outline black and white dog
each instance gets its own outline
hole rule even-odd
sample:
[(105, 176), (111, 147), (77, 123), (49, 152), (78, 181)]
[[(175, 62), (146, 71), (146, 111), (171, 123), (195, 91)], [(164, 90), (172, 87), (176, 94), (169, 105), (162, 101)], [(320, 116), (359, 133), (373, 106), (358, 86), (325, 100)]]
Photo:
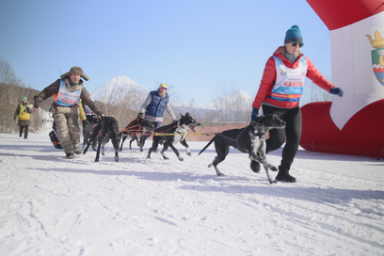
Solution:
[(104, 155), (104, 145), (111, 140), (115, 151), (115, 161), (118, 162), (119, 158), (118, 154), (120, 141), (121, 139), (121, 135), (119, 131), (119, 127), (116, 118), (110, 116), (106, 116), (101, 119), (98, 124), (94, 127), (91, 138), (87, 143), (87, 145), (82, 154), (86, 154), (89, 147), (92, 141), (96, 139), (96, 136), (98, 136), (98, 144), (96, 157), (94, 162), (99, 162), (100, 148), (102, 148), (102, 155)]
[(187, 155), (191, 155), (189, 147), (185, 140), (187, 135), (187, 130), (189, 129), (195, 132), (194, 127), (202, 125), (198, 122), (192, 117), (187, 112), (184, 116), (180, 113), (181, 117), (179, 120), (168, 125), (162, 126), (155, 130), (155, 134), (153, 137), (153, 141), (152, 146), (149, 151), (147, 158), (150, 159), (151, 152), (157, 152), (157, 148), (159, 143), (163, 143), (163, 148), (160, 152), (164, 159), (169, 159), (163, 153), (170, 147), (174, 152), (177, 156), (180, 161), (184, 161), (183, 160), (178, 151), (173, 145), (179, 142), (186, 148)]
[(199, 152), (198, 156), (214, 142), (215, 148), (217, 155), (212, 163), (208, 167), (214, 166), (217, 175), (221, 176), (225, 175), (218, 170), (217, 165), (224, 160), (229, 152), (230, 147), (233, 147), (244, 153), (248, 153), (251, 160), (259, 162), (263, 165), (268, 179), (271, 184), (276, 182), (270, 175), (268, 170), (277, 171), (277, 168), (266, 160), (266, 150), (265, 133), (273, 128), (280, 129), (285, 128), (286, 122), (282, 120), (276, 115), (272, 114), (258, 117), (251, 121), (251, 124), (241, 129), (234, 129), (221, 132), (223, 133), (216, 134), (214, 138)]
[(137, 118), (129, 123), (121, 133), (122, 137), (122, 143), (121, 141), (120, 151), (122, 151), (124, 141), (129, 137), (131, 138), (129, 145), (129, 148), (132, 149), (132, 142), (136, 140), (137, 144), (140, 148), (140, 151), (143, 152), (144, 140), (142, 139), (143, 133), (148, 132), (153, 132), (154, 128), (154, 124), (142, 118), (138, 117)]

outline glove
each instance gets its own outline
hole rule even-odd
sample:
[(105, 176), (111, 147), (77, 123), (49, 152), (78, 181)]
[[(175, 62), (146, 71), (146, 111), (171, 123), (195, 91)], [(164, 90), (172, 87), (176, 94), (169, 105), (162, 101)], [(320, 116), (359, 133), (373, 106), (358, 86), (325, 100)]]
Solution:
[(143, 113), (139, 113), (138, 116), (139, 119), (143, 119)]
[(251, 121), (258, 117), (259, 110), (256, 108), (254, 106), (251, 114)]
[(343, 90), (341, 88), (335, 87), (331, 89), (330, 88), (330, 93), (336, 95), (340, 96), (341, 98), (343, 95)]

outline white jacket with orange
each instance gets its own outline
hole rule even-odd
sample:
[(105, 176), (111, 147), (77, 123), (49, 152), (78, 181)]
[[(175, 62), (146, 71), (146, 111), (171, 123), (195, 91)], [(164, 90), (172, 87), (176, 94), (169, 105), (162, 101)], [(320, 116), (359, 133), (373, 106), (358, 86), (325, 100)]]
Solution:
[(293, 64), (284, 57), (284, 47), (280, 46), (268, 60), (266, 64), (260, 86), (258, 92), (252, 105), (252, 107), (259, 109), (262, 103), (266, 102), (272, 105), (283, 108), (293, 108), (299, 106), (299, 101), (285, 101), (277, 100), (272, 97), (272, 89), (276, 82), (277, 76), (276, 68), (276, 64), (274, 56), (280, 59), (287, 68), (291, 69), (295, 69), (299, 67), (300, 62), (301, 58), (305, 58), (307, 69), (306, 76), (314, 82), (317, 85), (325, 90), (329, 92), (335, 86), (326, 79), (324, 77), (315, 67), (308, 57), (301, 54)]

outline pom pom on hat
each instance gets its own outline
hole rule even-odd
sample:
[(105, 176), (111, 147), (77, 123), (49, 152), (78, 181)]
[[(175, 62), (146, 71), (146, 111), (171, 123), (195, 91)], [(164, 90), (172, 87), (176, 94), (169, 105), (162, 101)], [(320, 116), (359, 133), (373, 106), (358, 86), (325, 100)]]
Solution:
[(299, 26), (295, 25), (294, 24), (291, 28), (286, 31), (286, 35), (285, 37), (284, 44), (291, 42), (297, 42), (302, 43), (303, 41), (303, 40)]

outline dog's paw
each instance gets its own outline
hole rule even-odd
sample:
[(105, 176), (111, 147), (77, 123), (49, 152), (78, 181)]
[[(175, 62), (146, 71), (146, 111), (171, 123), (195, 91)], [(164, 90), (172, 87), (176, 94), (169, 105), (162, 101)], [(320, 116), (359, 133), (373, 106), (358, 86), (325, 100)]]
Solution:
[(189, 152), (186, 154), (189, 156), (191, 156), (191, 153)]
[(181, 161), (185, 160), (183, 158), (183, 157), (180, 156), (177, 158)]
[(226, 175), (220, 172), (217, 172), (217, 176), (224, 176)]
[(214, 165), (212, 164), (210, 164), (209, 163), (208, 168), (210, 168)]
[(270, 179), (269, 180), (270, 184), (274, 184), (277, 183), (276, 180)]
[(251, 165), (250, 163), (251, 170), (255, 173), (259, 173), (260, 171), (260, 163), (255, 161), (251, 161)]

